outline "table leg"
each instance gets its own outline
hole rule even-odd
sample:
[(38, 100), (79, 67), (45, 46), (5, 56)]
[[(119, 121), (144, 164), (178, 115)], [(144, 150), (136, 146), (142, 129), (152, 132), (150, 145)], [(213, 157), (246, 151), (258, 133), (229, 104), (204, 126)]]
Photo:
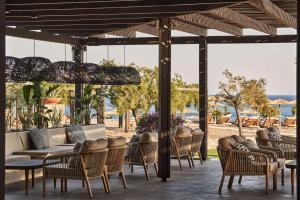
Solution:
[(28, 184), (29, 174), (29, 170), (27, 169), (25, 169), (25, 192), (27, 196), (28, 194)]
[(35, 181), (35, 170), (33, 169), (31, 170), (32, 180), (32, 189), (34, 187)]
[(295, 169), (292, 168), (291, 171), (291, 183), (292, 193), (294, 196), (294, 187), (295, 173)]

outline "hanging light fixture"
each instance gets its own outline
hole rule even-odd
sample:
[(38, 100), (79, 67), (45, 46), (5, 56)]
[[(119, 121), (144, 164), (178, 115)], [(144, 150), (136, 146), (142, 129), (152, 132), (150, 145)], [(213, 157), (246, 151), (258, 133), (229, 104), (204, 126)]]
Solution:
[(6, 66), (5, 71), (6, 81), (8, 82), (12, 81), (11, 78), (11, 73), (16, 64), (20, 59), (15, 57), (7, 56), (6, 59)]

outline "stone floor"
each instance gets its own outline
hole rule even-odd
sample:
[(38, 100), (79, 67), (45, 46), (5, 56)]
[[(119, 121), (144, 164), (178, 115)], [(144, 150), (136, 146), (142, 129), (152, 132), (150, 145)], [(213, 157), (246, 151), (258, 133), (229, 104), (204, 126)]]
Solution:
[[(287, 168), (285, 175), (285, 185), (281, 187), (279, 175), (278, 177), (278, 187), (277, 191), (272, 191), (272, 185), (270, 185), (269, 195), (265, 195), (264, 190), (264, 177), (244, 177), (241, 186), (235, 180), (231, 190), (227, 190), (228, 176), (226, 179), (221, 196), (217, 191), (219, 184), (221, 173), (220, 165), (218, 160), (208, 160), (201, 167), (199, 161), (196, 161), (196, 167), (189, 170), (187, 162), (183, 162), (185, 167), (183, 171), (179, 171), (177, 161), (172, 159), (172, 166), (171, 177), (167, 183), (162, 183), (155, 175), (154, 169), (150, 166), (150, 181), (146, 181), (143, 172), (143, 168), (139, 167), (135, 167), (134, 173), (129, 172), (128, 166), (125, 166), (126, 170), (128, 189), (123, 189), (121, 181), (117, 175), (110, 178), (112, 190), (110, 194), (105, 194), (101, 180), (95, 180), (91, 182), (94, 199), (104, 199), (111, 200), (124, 199), (137, 200), (158, 199), (181, 200), (212, 199), (253, 200), (273, 200), (296, 199), (296, 197), (291, 195), (290, 172)], [(52, 200), (67, 199), (77, 200), (82, 199), (89, 199), (86, 189), (81, 187), (81, 182), (72, 180), (68, 181), (68, 192), (61, 194), (59, 187), (55, 189), (52, 186), (53, 182), (49, 179), (48, 186), (48, 193), (46, 199)], [(35, 188), (30, 188), (28, 197), (24, 193), (24, 183), (22, 182), (15, 184), (7, 185), (6, 194), (6, 199), (13, 200), (25, 200), (23, 199), (37, 200), (42, 199), (42, 181), (37, 179)]]

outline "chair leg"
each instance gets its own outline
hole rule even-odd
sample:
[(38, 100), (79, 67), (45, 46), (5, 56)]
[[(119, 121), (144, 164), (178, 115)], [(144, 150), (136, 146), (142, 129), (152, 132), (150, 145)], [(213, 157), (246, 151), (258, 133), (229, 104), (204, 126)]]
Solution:
[(43, 177), (43, 197), (46, 197), (46, 179), (44, 174)]
[(182, 166), (181, 162), (180, 157), (178, 154), (177, 157), (179, 163), (180, 171), (182, 171)]
[(153, 164), (156, 172), (156, 175), (158, 175), (158, 171), (157, 164), (155, 163)]
[(189, 153), (190, 155), (192, 166), (195, 167), (193, 157), (193, 155), (191, 151)]
[(83, 178), (82, 182), (82, 186), (84, 189), (85, 185), (85, 180)]
[(101, 177), (103, 185), (105, 192), (106, 193), (110, 192), (108, 190), (107, 184), (107, 181), (104, 175)]
[(149, 177), (147, 167), (145, 163), (143, 163), (143, 167), (144, 167), (145, 174), (147, 181), (149, 181)]
[(284, 166), (281, 171), (281, 184), (284, 185)]
[(104, 178), (105, 178), (108, 192), (110, 192), (111, 191), (109, 179), (108, 177), (109, 177), (106, 171), (104, 169), (103, 175), (104, 173)]
[(56, 178), (53, 179), (53, 185), (55, 189), (56, 187), (57, 183), (56, 185), (57, 181), (56, 183)]
[(234, 175), (231, 175), (229, 180), (228, 187), (228, 188), (232, 188), (232, 186), (234, 179)]
[(273, 190), (277, 190), (277, 170), (273, 175)]
[(187, 158), (189, 166), (190, 169), (192, 167), (189, 154), (188, 153)]
[(268, 192), (268, 180), (269, 178), (267, 173), (265, 179), (266, 179), (265, 182), (265, 193), (267, 196)]
[(198, 154), (201, 165), (203, 164), (202, 156), (200, 151), (199, 150)]
[(120, 174), (121, 174), (121, 176), (124, 188), (125, 190), (127, 187), (127, 185), (124, 173), (123, 168)]
[(130, 165), (131, 169), (131, 173), (135, 172), (134, 171), (134, 167), (133, 164)]
[(65, 192), (64, 191), (64, 179), (61, 179), (61, 193)]
[(87, 188), (90, 198), (93, 198), (92, 192), (90, 186), (89, 180), (87, 178), (85, 179)]
[(242, 175), (240, 175), (238, 182), (240, 185), (242, 180)]
[(224, 181), (225, 177), (225, 174), (223, 174), (221, 180), (218, 192), (221, 193)]
[(67, 185), (67, 179), (64, 179), (64, 191), (67, 192), (67, 187), (68, 183)]

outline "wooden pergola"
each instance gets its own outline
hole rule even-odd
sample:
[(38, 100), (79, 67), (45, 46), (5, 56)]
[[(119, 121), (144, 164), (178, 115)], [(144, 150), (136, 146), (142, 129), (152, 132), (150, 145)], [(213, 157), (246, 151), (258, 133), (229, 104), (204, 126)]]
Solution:
[[(156, 0), (32, 0), (1, 0), (0, 5), (0, 56), (1, 66), (5, 66), (5, 35), (60, 43), (66, 43), (74, 46), (75, 62), (79, 63), (83, 61), (83, 51), (85, 46), (106, 45), (159, 45), (159, 138), (159, 176), (165, 182), (170, 176), (170, 138), (169, 134), (171, 61), (171, 44), (199, 44), (199, 109), (199, 126), (205, 133), (205, 140), (200, 150), (206, 159), (207, 148), (207, 44), (239, 43), (298, 43), (298, 35), (277, 35), (277, 28), (292, 28), (297, 29), (298, 18), (297, 11), (297, 0), (166, 0), (162, 1)], [(0, 161), (1, 165), (0, 188), (0, 199), (4, 199), (4, 190), (5, 136), (4, 131), (5, 117), (5, 78), (4, 67), (0, 68), (0, 94), (3, 98), (0, 105)], [(196, 35), (188, 37), (171, 37), (171, 30), (177, 30)], [(263, 35), (253, 36), (245, 36), (242, 31), (247, 27), (263, 33)], [(232, 36), (208, 36), (207, 29), (213, 29), (227, 33)], [(75, 85), (75, 95), (79, 97), (83, 94), (81, 85)], [(154, 37), (137, 38), (136, 32), (148, 33)], [(299, 128), (297, 129), (298, 150), (300, 147), (300, 135)], [(121, 38), (106, 38), (107, 34), (121, 36)], [(300, 173), (298, 173), (298, 193), (300, 192)], [(300, 84), (297, 76), (297, 94)], [(300, 116), (298, 112), (297, 121), (300, 125)], [(299, 56), (298, 50), (297, 65), (298, 70)], [(298, 103), (300, 98), (298, 94), (297, 96)], [(32, 30), (41, 30), (38, 32)]]

